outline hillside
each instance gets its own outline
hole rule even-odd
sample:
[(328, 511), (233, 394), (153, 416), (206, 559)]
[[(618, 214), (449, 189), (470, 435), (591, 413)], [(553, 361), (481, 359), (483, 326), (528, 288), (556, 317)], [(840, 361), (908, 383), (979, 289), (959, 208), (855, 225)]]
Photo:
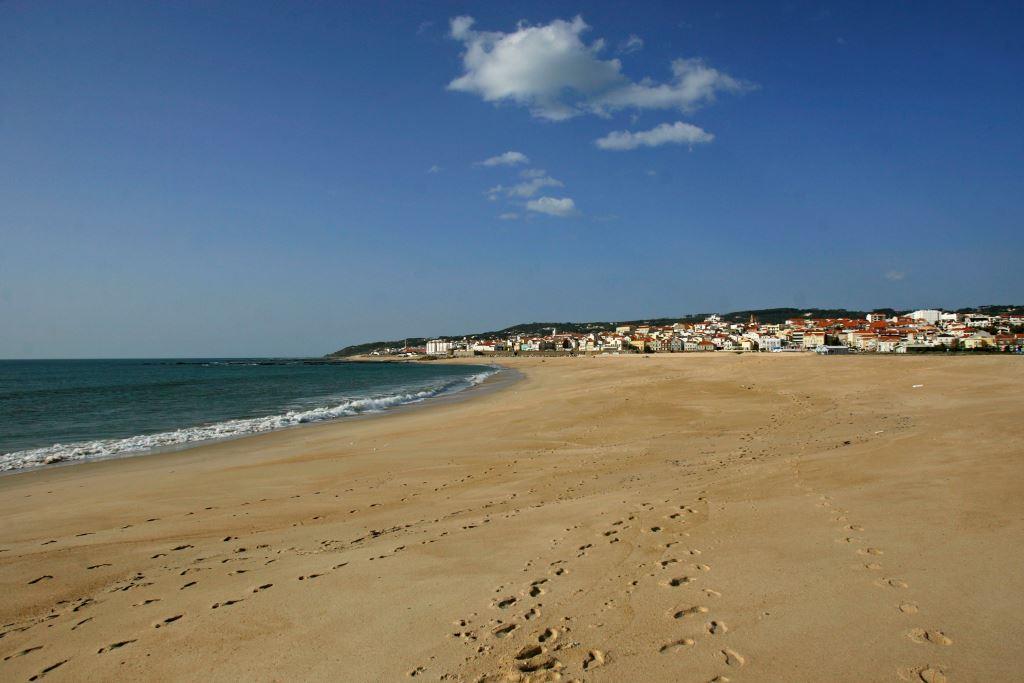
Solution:
[[(679, 322), (693, 323), (704, 320), (710, 313), (695, 313), (679, 317), (669, 317), (616, 321), (570, 322), (540, 322), (522, 323), (500, 330), (433, 337), (443, 339), (469, 339), (504, 338), (515, 334), (538, 335), (550, 333), (553, 328), (561, 332), (585, 333), (602, 330), (607, 330), (624, 325), (669, 325)], [(736, 311), (720, 315), (721, 319), (733, 322), (747, 322), (753, 315), (759, 323), (781, 323), (788, 319), (801, 317), (812, 318), (864, 318), (869, 311), (841, 309), (825, 309), (772, 308)], [(348, 357), (368, 353), (376, 349), (400, 346), (406, 343), (410, 346), (423, 346), (428, 338), (410, 337), (406, 339), (376, 341), (347, 346), (332, 353), (326, 357)], [(974, 312), (995, 315), (1010, 311), (1021, 311), (1024, 306), (1004, 305), (987, 305), (973, 308), (957, 309), (958, 313)], [(907, 311), (888, 308), (872, 309), (890, 316)]]
[[(549, 333), (553, 327), (559, 331), (584, 333), (611, 329), (621, 325), (669, 325), (679, 322), (697, 322), (706, 318), (709, 313), (696, 313), (680, 317), (669, 317), (620, 321), (566, 322), (534, 322), (517, 324), (500, 330), (435, 337), (443, 339), (476, 339), (506, 337), (517, 334), (537, 335)], [(723, 319), (737, 322), (749, 320), (752, 314), (762, 323), (780, 323), (789, 318), (804, 316), (813, 318), (830, 317), (863, 317), (867, 312), (841, 309), (812, 309), (775, 308), (767, 309), (737, 311), (722, 315)], [(346, 357), (364, 354), (383, 347), (394, 347), (407, 343), (411, 346), (423, 346), (427, 339), (420, 337), (409, 337), (408, 339), (382, 340), (347, 346), (327, 355), (331, 357)], [(895, 312), (891, 309), (878, 309), (890, 314)]]

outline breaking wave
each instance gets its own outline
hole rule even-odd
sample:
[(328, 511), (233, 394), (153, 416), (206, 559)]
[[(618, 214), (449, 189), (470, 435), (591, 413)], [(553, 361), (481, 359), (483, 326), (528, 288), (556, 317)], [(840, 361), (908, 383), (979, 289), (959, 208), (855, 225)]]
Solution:
[(124, 438), (86, 441), (18, 451), (0, 455), (0, 471), (9, 471), (65, 462), (99, 459), (128, 454), (139, 454), (204, 441), (245, 436), (305, 424), (370, 413), (376, 413), (398, 406), (420, 402), (437, 396), (451, 394), (476, 386), (500, 370), (493, 368), (481, 373), (440, 383), (436, 386), (403, 392), (347, 399), (339, 404), (285, 412), (277, 415), (231, 420), (145, 435), (140, 435)]

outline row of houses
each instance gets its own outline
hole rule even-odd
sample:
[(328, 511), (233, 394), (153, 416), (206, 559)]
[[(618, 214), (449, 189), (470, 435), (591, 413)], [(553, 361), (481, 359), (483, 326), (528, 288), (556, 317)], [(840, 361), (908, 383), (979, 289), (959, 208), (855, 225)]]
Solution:
[(422, 348), (407, 348), (381, 351), (435, 356), (536, 354), (543, 353), (583, 354), (620, 353), (661, 353), (735, 351), (783, 352), (792, 351), (899, 353), (949, 349), (962, 350), (982, 349), (1020, 352), (1024, 347), (1024, 314), (989, 315), (982, 313), (956, 313), (933, 309), (924, 309), (903, 315), (872, 313), (863, 318), (833, 318), (815, 319), (808, 316), (786, 320), (782, 323), (759, 323), (753, 316), (746, 322), (725, 321), (719, 315), (711, 315), (699, 322), (679, 322), (672, 325), (621, 325), (612, 329), (582, 333), (551, 330), (550, 334), (516, 334), (503, 338), (481, 339), (432, 339)]

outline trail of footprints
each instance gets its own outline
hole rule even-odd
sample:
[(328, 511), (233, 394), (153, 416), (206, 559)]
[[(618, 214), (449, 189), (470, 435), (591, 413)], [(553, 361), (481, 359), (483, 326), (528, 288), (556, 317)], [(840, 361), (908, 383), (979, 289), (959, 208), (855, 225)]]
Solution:
[[(857, 567), (880, 575), (872, 581), (873, 585), (888, 592), (902, 592), (910, 588), (910, 584), (902, 578), (895, 576), (886, 576), (881, 558), (885, 555), (884, 550), (869, 544), (865, 538), (845, 534), (865, 532), (863, 525), (850, 522), (849, 511), (838, 507), (833, 502), (831, 496), (817, 493), (801, 479), (797, 459), (790, 461), (796, 481), (795, 486), (804, 491), (807, 496), (817, 495), (816, 506), (830, 516), (830, 521), (839, 527), (844, 535), (836, 539), (837, 544), (855, 546), (854, 552), (859, 562)], [(948, 683), (947, 665), (928, 662), (923, 664), (901, 667), (896, 672), (898, 679), (918, 683)], [(954, 640), (941, 630), (913, 627), (906, 630), (903, 635), (915, 644), (929, 648), (942, 648), (953, 645)], [(922, 613), (918, 603), (911, 600), (899, 600), (894, 607), (903, 615), (915, 616)], [(922, 660), (928, 655), (937, 655), (941, 652), (934, 651), (930, 653), (923, 653)]]
[[(670, 611), (669, 617), (691, 627), (686, 631), (691, 635), (666, 642), (657, 649), (659, 653), (668, 655), (684, 653), (698, 645), (700, 636), (695, 633), (697, 631), (713, 642), (715, 636), (721, 636), (729, 631), (728, 625), (713, 616), (712, 609), (703, 604), (694, 604), (699, 598), (716, 599), (722, 597), (722, 592), (709, 588), (695, 588), (688, 593), (692, 596), (689, 602)], [(677, 576), (661, 583), (668, 588), (688, 587), (692, 584), (697, 583), (702, 575), (712, 570), (711, 566), (702, 562), (695, 562), (688, 565), (694, 572), (681, 576)], [(712, 644), (720, 663), (730, 668), (737, 669), (747, 664), (747, 658), (732, 648)], [(659, 566), (663, 569), (670, 569), (682, 561), (674, 557), (659, 561)], [(700, 549), (691, 548), (685, 552), (693, 559), (703, 554)], [(711, 680), (724, 682), (731, 680), (720, 674)], [(692, 514), (697, 512), (683, 505), (681, 509)], [(675, 519), (678, 514), (671, 514), (670, 518)], [(666, 544), (666, 550), (670, 549), (672, 545)]]
[[(147, 597), (130, 604), (132, 608), (154, 609), (168, 597), (167, 576), (176, 574), (184, 576), (201, 569), (213, 569), (213, 566), (194, 566), (205, 563), (222, 566), (232, 562), (261, 562), (264, 566), (275, 561), (283, 551), (274, 551), (266, 544), (254, 546), (260, 553), (255, 555), (246, 547), (237, 547), (225, 557), (223, 553), (214, 553), (209, 556), (192, 558), (190, 567), (166, 566), (156, 569), (163, 583), (164, 597)], [(61, 618), (101, 604), (105, 599), (98, 596), (59, 601), (46, 616), (32, 619), (19, 623), (5, 624), (0, 632), (0, 640), (12, 633), (24, 633), (41, 624), (52, 626)], [(140, 571), (125, 579), (112, 581), (103, 592), (114, 595), (145, 590), (156, 585), (157, 581), (148, 579), (147, 574)], [(136, 637), (130, 637), (104, 645), (95, 650), (95, 655), (104, 655), (137, 644), (143, 638), (141, 633)], [(67, 656), (41, 668), (27, 680), (34, 681), (41, 679), (72, 660), (75, 656)], [(162, 629), (172, 626), (187, 616), (184, 612), (161, 617), (151, 623), (152, 629)], [(41, 644), (27, 647), (3, 658), (4, 663), (46, 649)], [(211, 604), (208, 609), (215, 610), (231, 607), (244, 601), (247, 597), (237, 596)], [(165, 553), (157, 553), (150, 559), (155, 559), (195, 548), (190, 544), (178, 544)], [(96, 615), (72, 620), (70, 630), (75, 631), (95, 621)], [(266, 581), (248, 589), (249, 594), (257, 594), (273, 588), (274, 584)], [(297, 581), (307, 581), (323, 576), (325, 572), (297, 576)], [(225, 573), (229, 577), (241, 576), (253, 570), (237, 569)], [(190, 580), (179, 586), (178, 591), (197, 585), (198, 580)], [(343, 562), (328, 568), (328, 572), (342, 568), (349, 563)], [(43, 580), (53, 580), (52, 576), (46, 575), (28, 583), (35, 584)], [(109, 564), (87, 566), (88, 570)], [(236, 537), (226, 537), (224, 541), (234, 541)], [(289, 550), (296, 554), (294, 548)]]
[[(560, 579), (571, 574), (573, 562), (586, 562), (590, 554), (610, 551), (625, 540), (637, 546), (626, 556), (655, 581), (655, 590), (666, 591), (665, 599), (690, 598), (665, 613), (666, 630), (696, 631), (691, 635), (652, 645), (652, 656), (686, 653), (705, 639), (712, 643), (715, 656), (724, 670), (734, 670), (747, 664), (747, 658), (727, 645), (713, 645), (730, 628), (699, 601), (719, 598), (723, 594), (709, 587), (697, 587), (698, 579), (709, 574), (713, 567), (704, 563), (701, 549), (680, 547), (687, 518), (700, 512), (687, 505), (672, 506), (657, 524), (640, 524), (641, 513), (655, 514), (656, 506), (643, 502), (639, 512), (613, 521), (606, 529), (594, 532), (599, 540), (572, 545), (568, 557), (546, 561), (538, 557), (527, 562), (524, 571), (534, 571), (534, 567), (546, 565), (546, 575), (512, 587), (499, 585), (486, 610), (456, 620), (450, 637), (463, 642), (472, 652), (463, 659), (466, 672), (441, 674), (441, 680), (472, 680), (482, 683), (513, 680), (540, 681), (585, 678), (587, 673), (616, 662), (616, 652), (583, 644), (584, 630), (601, 627), (601, 611), (629, 609), (628, 598), (641, 581), (633, 579), (620, 593), (620, 597), (611, 596), (595, 614), (566, 614), (572, 603), (572, 595), (595, 589), (561, 584)], [(549, 592), (560, 599), (550, 609), (544, 600)], [(407, 672), (410, 677), (424, 674), (424, 665)], [(552, 549), (557, 550), (565, 538), (552, 540)], [(721, 674), (712, 680), (724, 682), (730, 679)], [(482, 674), (466, 676), (476, 670)]]
[[(341, 552), (361, 547), (364, 542), (384, 538), (392, 534), (413, 530), (418, 525), (428, 522), (437, 523), (480, 511), (467, 509), (453, 511), (438, 519), (422, 519), (412, 523), (375, 530), (346, 542), (329, 539), (320, 541), (318, 546), (307, 549), (293, 547), (275, 550), (266, 544), (258, 544), (252, 547), (238, 546), (228, 550), (197, 547), (191, 543), (168, 544), (167, 550), (146, 555), (152, 561), (167, 558), (173, 563), (136, 572), (127, 578), (113, 579), (100, 594), (71, 601), (63, 600), (57, 603), (46, 616), (3, 625), (0, 629), (0, 640), (11, 634), (26, 632), (41, 624), (53, 627), (63, 617), (100, 604), (105, 601), (101, 593), (118, 594), (163, 590), (162, 597), (147, 597), (130, 604), (135, 608), (148, 608), (174, 598), (172, 591), (187, 591), (200, 583), (202, 573), (211, 571), (218, 567), (242, 565), (225, 573), (226, 577), (246, 577), (263, 566), (269, 565), (284, 557)], [(235, 609), (249, 597), (273, 588), (275, 583), (265, 582), (250, 587), (243, 595), (236, 594), (207, 606), (211, 610)], [(295, 581), (314, 585), (320, 577), (346, 567), (349, 561), (332, 563), (324, 571), (297, 575)], [(140, 631), (137, 636), (106, 644), (94, 651), (96, 655), (104, 655), (139, 643), (143, 635)], [(37, 680), (85, 653), (78, 651), (38, 670), (29, 680)], [(149, 623), (153, 629), (165, 629), (188, 617), (186, 612), (172, 613)], [(46, 649), (40, 645), (25, 648), (6, 657), (3, 661), (11, 661), (23, 656), (32, 656)], [(80, 618), (76, 615), (70, 626), (71, 631), (89, 627), (96, 619), (97, 615)], [(536, 581), (527, 591), (527, 598), (537, 598), (544, 594), (543, 581)], [(371, 561), (393, 557), (405, 549), (406, 545), (398, 545), (390, 551), (367, 558)], [(55, 580), (53, 575), (45, 574), (26, 583), (32, 585)], [(539, 608), (532, 608), (523, 615), (524, 620), (540, 618)], [(188, 577), (183, 583), (167, 586), (168, 576)], [(588, 665), (591, 669), (604, 661), (599, 652)], [(87, 571), (111, 566), (108, 562), (85, 566)], [(569, 572), (563, 567), (555, 567), (552, 576), (563, 576)], [(435, 542), (450, 532), (442, 531), (439, 537), (420, 541), (423, 545)], [(237, 536), (229, 535), (219, 540), (223, 543), (239, 541)], [(463, 526), (463, 532), (478, 527), (476, 523)], [(507, 515), (516, 515), (520, 508), (513, 508)], [(489, 523), (490, 517), (485, 515), (480, 523)], [(159, 518), (149, 518), (146, 522), (160, 522)], [(126, 524), (120, 530), (129, 529), (135, 525)], [(58, 543), (55, 538), (43, 544)], [(495, 507), (494, 501), (483, 508)]]

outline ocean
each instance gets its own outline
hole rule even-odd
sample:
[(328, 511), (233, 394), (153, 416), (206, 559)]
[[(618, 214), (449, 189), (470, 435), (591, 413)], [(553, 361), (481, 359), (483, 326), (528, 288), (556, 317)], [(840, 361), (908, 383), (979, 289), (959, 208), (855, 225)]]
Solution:
[(296, 359), (135, 359), (127, 360), (42, 360), (0, 361), (0, 472), (64, 462), (88, 460), (185, 446), (202, 441), (248, 435), (303, 424), (375, 412), (469, 389), (499, 370), (489, 366), (389, 363), (342, 363)]

